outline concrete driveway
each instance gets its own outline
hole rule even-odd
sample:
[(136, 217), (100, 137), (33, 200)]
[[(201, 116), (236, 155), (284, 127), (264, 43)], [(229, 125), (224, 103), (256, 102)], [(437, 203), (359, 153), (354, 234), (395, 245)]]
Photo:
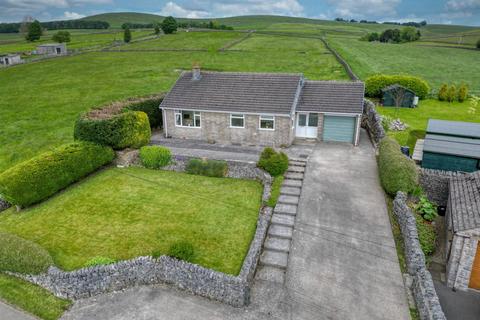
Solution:
[(308, 164), (297, 217), (285, 285), (256, 280), (252, 293), (252, 304), (246, 308), (234, 308), (180, 291), (164, 285), (134, 288), (125, 291), (92, 298), (77, 302), (69, 312), (64, 315), (64, 319), (271, 319), (369, 319), (409, 319), (409, 311), (383, 194), (379, 184), (374, 151), (363, 131), (361, 145), (356, 148), (349, 145), (322, 143), (314, 147)]

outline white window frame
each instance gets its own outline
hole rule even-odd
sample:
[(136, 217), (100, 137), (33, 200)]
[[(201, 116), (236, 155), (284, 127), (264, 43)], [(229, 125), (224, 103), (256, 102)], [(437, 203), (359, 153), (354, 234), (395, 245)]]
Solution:
[[(272, 131), (276, 130), (275, 129), (275, 116), (271, 115), (260, 115), (259, 118), (259, 130)], [(273, 128), (262, 128), (261, 125), (261, 121), (264, 120), (268, 120), (273, 121)]]
[[(230, 116), (230, 128), (245, 128), (245, 115), (243, 114), (237, 114), (231, 113)], [(236, 126), (232, 125), (232, 119), (242, 119), (243, 123), (243, 126)]]
[[(174, 117), (175, 125), (176, 127), (189, 128), (201, 128), (202, 124), (201, 116), (201, 112), (197, 111), (183, 110), (175, 110), (174, 113)], [(182, 112), (192, 112), (193, 114), (193, 126), (187, 126), (183, 125), (183, 117)], [(181, 124), (179, 125), (177, 122), (177, 116), (180, 116), (180, 120)], [(197, 119), (197, 117), (200, 122), (200, 126), (196, 126)]]

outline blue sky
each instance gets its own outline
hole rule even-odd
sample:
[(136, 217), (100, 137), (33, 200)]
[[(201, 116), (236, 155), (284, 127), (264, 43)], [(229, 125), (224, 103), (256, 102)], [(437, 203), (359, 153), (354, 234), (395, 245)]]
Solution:
[(140, 0), (135, 1), (123, 0), (0, 0), (0, 22), (20, 21), (25, 15), (29, 15), (42, 21), (58, 19), (72, 19), (103, 12), (124, 11), (146, 12), (179, 17), (202, 18), (255, 14), (271, 14), (297, 16), (326, 19), (332, 19), (336, 17), (385, 21), (415, 21), (426, 20), (430, 23), (463, 24), (480, 26), (480, 0), (192, 0), (156, 0), (152, 1)]

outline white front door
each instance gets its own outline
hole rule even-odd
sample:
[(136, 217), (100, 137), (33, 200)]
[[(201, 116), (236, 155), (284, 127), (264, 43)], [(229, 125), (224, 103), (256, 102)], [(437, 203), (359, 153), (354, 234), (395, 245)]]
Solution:
[(296, 136), (304, 138), (317, 138), (318, 124), (318, 113), (297, 113), (296, 130)]

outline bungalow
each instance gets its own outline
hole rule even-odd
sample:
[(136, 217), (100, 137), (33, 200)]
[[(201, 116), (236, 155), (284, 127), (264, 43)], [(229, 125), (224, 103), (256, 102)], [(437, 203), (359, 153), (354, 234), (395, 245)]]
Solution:
[(0, 65), (6, 66), (18, 64), (23, 63), (23, 60), (22, 60), (20, 55), (18, 54), (8, 54), (4, 55), (0, 55)]
[(450, 184), (449, 196), (446, 219), (447, 231), (447, 248), (446, 252), (447, 266), (447, 286), (451, 288), (462, 290), (467, 290), (471, 289), (480, 290), (480, 247), (479, 243), (480, 239), (480, 172), (475, 173), (451, 179)]
[(201, 72), (199, 67), (195, 67), (191, 72), (183, 72), (169, 93), (165, 97), (160, 106), (163, 113), (163, 128), (166, 137), (193, 139), (224, 143), (255, 145), (287, 146), (292, 144), (295, 138), (309, 138), (324, 141), (338, 141), (351, 143), (357, 145), (359, 141), (360, 122), (363, 111), (364, 83), (359, 82), (311, 81), (305, 80), (302, 74), (251, 73), (221, 72)]
[(66, 43), (53, 43), (51, 44), (46, 44), (38, 45), (36, 50), (35, 53), (41, 55), (66, 55), (67, 53)]

